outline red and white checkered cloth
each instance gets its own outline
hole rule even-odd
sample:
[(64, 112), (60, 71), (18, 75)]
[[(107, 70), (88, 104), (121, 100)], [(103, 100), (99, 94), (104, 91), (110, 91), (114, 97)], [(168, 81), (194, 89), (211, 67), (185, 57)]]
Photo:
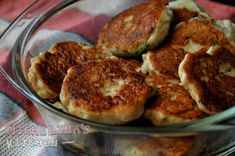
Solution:
[[(14, 155), (21, 156), (33, 156), (37, 155), (44, 156), (52, 156), (75, 155), (67, 150), (65, 150), (63, 146), (59, 145), (56, 147), (47, 148), (39, 147), (19, 147), (9, 148), (9, 137), (14, 139), (28, 137), (23, 135), (17, 135), (10, 133), (6, 130), (12, 126), (17, 126), (22, 128), (32, 126), (43, 125), (44, 122), (40, 115), (32, 103), (28, 100), (21, 94), (6, 80), (2, 74), (0, 74), (0, 156), (9, 156)], [(56, 32), (63, 33), (67, 31), (76, 33), (79, 29), (79, 33), (87, 37), (91, 40), (96, 40), (97, 36), (96, 37), (97, 32), (103, 25), (104, 21), (108, 18), (104, 16), (100, 17), (94, 17), (98, 19), (96, 22), (87, 14), (80, 12), (75, 9), (71, 9), (61, 16), (56, 18), (60, 18), (61, 23), (56, 23), (49, 26), (44, 34), (42, 32), (42, 36), (46, 34), (52, 34)], [(7, 26), (26, 8), (34, 1), (32, 0), (0, 0), (0, 34), (4, 31)], [(235, 7), (229, 6), (224, 5), (206, 0), (196, 0), (200, 5), (204, 7), (207, 12), (214, 18), (219, 19), (231, 19), (235, 23)], [(8, 45), (5, 45), (4, 48), (0, 49), (2, 55), (0, 57), (0, 65), (3, 65), (7, 60), (9, 52), (8, 51)], [(32, 136), (36, 139), (54, 139), (53, 136)], [(96, 30), (90, 30), (86, 29), (86, 25), (96, 24)], [(81, 19), (77, 21), (75, 18), (78, 14)], [(73, 38), (77, 38), (72, 33), (68, 33)]]

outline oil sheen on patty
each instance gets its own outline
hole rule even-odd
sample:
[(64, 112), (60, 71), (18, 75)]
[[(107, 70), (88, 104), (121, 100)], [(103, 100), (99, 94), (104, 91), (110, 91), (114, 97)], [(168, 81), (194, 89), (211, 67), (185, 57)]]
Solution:
[(164, 5), (166, 4), (165, 0), (158, 0), (156, 1), (152, 1), (147, 3), (143, 3), (124, 11), (109, 21), (102, 30), (99, 35), (98, 45), (102, 47), (106, 51), (110, 52), (117, 56), (129, 56), (138, 55), (147, 49), (151, 49), (155, 47), (161, 43), (165, 38), (168, 33), (169, 28), (172, 18), (172, 11)]
[(153, 90), (145, 81), (145, 76), (140, 73), (135, 71), (136, 69), (136, 63), (130, 62), (120, 59), (107, 59), (90, 62), (83, 64), (79, 66), (75, 66), (69, 69), (67, 74), (63, 82), (60, 97), (62, 103), (69, 113), (88, 120), (95, 121), (100, 123), (113, 124), (123, 124), (138, 118), (143, 114), (144, 110), (145, 103), (149, 96), (152, 94)]
[(210, 114), (218, 113), (235, 105), (235, 51), (230, 51), (225, 48), (211, 48), (207, 51), (203, 50), (193, 53), (188, 53), (180, 65), (179, 70), (179, 74), (182, 84), (187, 89), (191, 96), (196, 102), (199, 108), (203, 111)]
[(152, 76), (148, 78), (147, 77), (147, 81), (152, 87), (156, 88), (156, 92), (154, 96), (150, 99), (146, 105), (145, 110), (144, 116), (145, 118), (150, 120), (154, 125), (163, 125), (180, 123), (189, 121), (199, 119), (205, 116), (205, 115), (197, 106), (197, 105), (188, 92), (182, 85), (181, 87), (179, 80), (166, 76), (162, 75), (160, 76)]
[(76, 42), (70, 41), (65, 42), (61, 42), (54, 45), (51, 49), (46, 52), (41, 53), (36, 57), (31, 59), (31, 66), (28, 73), (28, 79), (32, 87), (41, 98), (49, 100), (53, 100), (58, 98), (63, 80), (66, 74), (68, 69), (73, 66), (79, 64), (95, 59), (105, 57), (104, 53), (99, 52), (99, 50), (94, 47), (89, 47)]
[(144, 61), (144, 62), (140, 70), (145, 73), (149, 73), (155, 75), (163, 74), (174, 77), (179, 78), (178, 73), (178, 69), (179, 65), (182, 61), (187, 53), (192, 53), (197, 51), (201, 49), (208, 49), (212, 46), (216, 46), (218, 47), (222, 46), (230, 49), (234, 49), (234, 47), (231, 43), (225, 32), (221, 31), (218, 27), (214, 26), (209, 20), (205, 19), (194, 18), (186, 22), (183, 22), (177, 25), (169, 36), (169, 40), (164, 43), (160, 48), (156, 48), (150, 51), (142, 56)]

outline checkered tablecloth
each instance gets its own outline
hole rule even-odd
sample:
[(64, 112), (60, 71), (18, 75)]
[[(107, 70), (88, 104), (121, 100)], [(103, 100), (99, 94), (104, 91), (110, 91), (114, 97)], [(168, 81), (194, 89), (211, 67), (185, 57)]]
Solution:
[[(68, 150), (67, 147), (62, 146), (59, 141), (56, 146), (52, 147), (30, 146), (22, 146), (12, 147), (12, 140), (14, 141), (27, 139), (36, 140), (53, 140), (57, 137), (48, 135), (43, 136), (19, 134), (14, 133), (11, 128), (23, 128), (37, 126), (43, 126), (44, 122), (34, 105), (21, 94), (6, 80), (2, 74), (0, 74), (0, 156), (36, 156), (34, 155), (43, 156), (62, 156), (75, 155), (72, 150)], [(64, 24), (60, 26), (57, 25), (52, 25), (45, 30), (41, 35), (51, 35), (54, 33), (58, 33), (70, 35), (70, 37), (76, 39), (76, 32), (78, 28), (81, 34), (85, 34), (85, 36), (89, 36), (91, 41), (97, 38), (93, 35), (98, 32), (85, 29), (86, 25), (91, 24), (89, 14), (82, 14), (77, 10), (73, 9), (62, 17), (60, 17)], [(11, 22), (26, 8), (34, 1), (32, 0), (0, 0), (0, 34), (4, 31)], [(206, 0), (195, 0), (204, 7), (207, 12), (213, 17), (217, 19), (231, 19), (235, 23), (235, 8), (231, 6), (224, 5)], [(9, 52), (8, 51), (8, 45), (6, 44), (4, 48), (0, 49), (2, 52), (0, 58), (0, 66), (6, 63)], [(75, 14), (81, 14), (82, 20), (80, 18), (79, 22), (75, 20), (71, 20)], [(74, 34), (66, 32), (67, 31), (74, 32)], [(100, 17), (103, 18), (105, 19), (107, 17)], [(56, 29), (60, 27), (60, 30)], [(71, 30), (67, 30), (68, 27)]]

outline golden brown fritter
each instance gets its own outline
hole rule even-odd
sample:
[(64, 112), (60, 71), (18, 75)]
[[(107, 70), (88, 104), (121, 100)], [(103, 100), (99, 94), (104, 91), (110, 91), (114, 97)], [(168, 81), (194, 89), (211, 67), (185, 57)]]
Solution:
[(107, 55), (101, 52), (95, 47), (89, 47), (76, 42), (68, 41), (66, 42), (61, 42), (54, 45), (48, 52), (40, 53), (40, 55), (36, 57), (31, 60), (31, 66), (28, 73), (28, 79), (30, 83), (33, 88), (41, 98), (50, 100), (58, 98), (63, 80), (69, 68), (75, 65), (89, 61), (97, 58), (101, 58)]
[(207, 113), (213, 114), (222, 111), (231, 107), (235, 105), (235, 53), (227, 50), (226, 48), (220, 48), (218, 49), (211, 49), (207, 51), (203, 50), (193, 53), (188, 53), (185, 57), (181, 64), (180, 63), (179, 72), (180, 78), (184, 87), (188, 90), (192, 97), (197, 103), (199, 108), (203, 111)]
[(70, 68), (63, 82), (62, 88), (60, 96), (60, 100), (68, 112), (79, 117), (102, 123), (113, 124), (121, 124), (138, 118), (143, 114), (145, 102), (152, 92), (152, 88), (148, 86), (145, 82), (145, 76), (142, 74), (135, 71), (137, 66), (137, 63), (130, 62), (120, 59), (106, 59), (104, 60), (94, 61)]
[(181, 83), (176, 79), (167, 76), (161, 75), (159, 76), (152, 76), (147, 79), (149, 84), (153, 87), (157, 89), (155, 94), (147, 104), (145, 110), (144, 117), (150, 120), (155, 125), (162, 125), (179, 123), (197, 119), (199, 119), (205, 116), (205, 115), (197, 106), (195, 102), (191, 97), (187, 90), (182, 86), (178, 83)]
[[(186, 22), (181, 23), (177, 26), (176, 27), (173, 32), (169, 39), (170, 39), (170, 43), (169, 44), (183, 47), (187, 52), (187, 48), (185, 46), (189, 45), (190, 43), (193, 44), (197, 44), (198, 46), (205, 47), (209, 48), (210, 46), (217, 45), (223, 45), (230, 44), (224, 33), (222, 32), (212, 24), (210, 20), (204, 19), (196, 18), (190, 20)], [(199, 48), (200, 49), (196, 49), (196, 51), (201, 49)]]
[(141, 68), (142, 72), (151, 74), (156, 75), (163, 74), (174, 77), (179, 78), (178, 73), (178, 68), (185, 55), (185, 54), (195, 52), (201, 49), (207, 49), (211, 46), (222, 46), (227, 47), (230, 49), (234, 49), (234, 48), (223, 32), (222, 32), (214, 26), (212, 24), (209, 20), (196, 18), (191, 20), (187, 22), (183, 22), (176, 27), (171, 34), (168, 41), (162, 45), (162, 47), (151, 50), (146, 54), (143, 55), (144, 63)]
[(171, 10), (165, 7), (165, 0), (159, 0), (153, 1), (147, 3), (143, 3), (133, 7), (120, 13), (120, 14), (116, 16), (108, 22), (100, 33), (98, 43), (104, 49), (118, 56), (130, 56), (137, 55), (143, 52), (143, 50), (156, 47), (166, 36), (168, 32), (169, 26), (172, 18), (172, 14)]
[(170, 76), (174, 78), (179, 78), (178, 75), (178, 69), (179, 65), (183, 59), (186, 53), (182, 48), (175, 48), (167, 45), (160, 48), (149, 51), (148, 53), (143, 55), (143, 57), (144, 63), (142, 67), (142, 71), (145, 73), (149, 73), (153, 75), (158, 75), (162, 74)]

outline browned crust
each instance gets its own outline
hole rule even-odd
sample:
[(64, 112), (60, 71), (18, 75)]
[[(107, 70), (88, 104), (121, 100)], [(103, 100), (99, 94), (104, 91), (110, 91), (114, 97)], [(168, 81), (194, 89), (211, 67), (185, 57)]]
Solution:
[[(160, 16), (164, 9), (165, 5), (165, 0), (159, 0), (155, 1), (152, 1), (147, 3), (143, 3), (124, 11), (109, 21), (99, 35), (99, 42), (97, 42), (101, 45), (103, 44), (108, 48), (114, 48), (120, 49), (124, 51), (131, 51), (131, 50), (136, 48), (142, 43), (148, 39), (155, 29), (157, 23)], [(133, 19), (131, 21), (131, 27), (127, 26), (127, 22), (125, 21), (129, 16), (133, 16)]]
[[(140, 73), (135, 72), (136, 64), (133, 65), (132, 62), (128, 62), (124, 60), (118, 59), (108, 59), (100, 61), (95, 61), (84, 64), (81, 66), (77, 66), (70, 68), (68, 74), (64, 80), (62, 89), (65, 96), (69, 99), (73, 101), (73, 105), (74, 109), (79, 107), (91, 112), (101, 112), (112, 109), (123, 110), (129, 106), (133, 107), (134, 106), (144, 105), (152, 90), (145, 82), (145, 77)], [(102, 92), (98, 89), (109, 82), (113, 82), (118, 79), (124, 79), (126, 83), (116, 96), (113, 97), (109, 96), (104, 96)]]
[(96, 51), (94, 48), (88, 50), (84, 49), (82, 45), (80, 45), (76, 42), (68, 41), (69, 42), (64, 42), (58, 43), (54, 46), (52, 48), (49, 52), (45, 52), (44, 55), (43, 59), (41, 59), (39, 64), (36, 65), (36, 69), (39, 74), (41, 79), (46, 86), (54, 92), (59, 94), (60, 92), (62, 83), (68, 69), (73, 66), (93, 59), (96, 58)]
[[(213, 56), (208, 54), (204, 50), (194, 53), (190, 53), (186, 55), (186, 60), (183, 67), (182, 67), (187, 75), (187, 79), (196, 87), (196, 93), (200, 99), (198, 102), (202, 103), (209, 111), (213, 113), (222, 111), (231, 107), (235, 105), (235, 77), (232, 77), (219, 72), (219, 69), (222, 64), (229, 63), (235, 68), (235, 56), (226, 49), (223, 48), (216, 51)], [(202, 77), (208, 77), (208, 81), (207, 81)], [(231, 94), (227, 94), (228, 91)]]
[(192, 19), (194, 20), (187, 21), (177, 26), (170, 36), (168, 36), (169, 41), (164, 44), (161, 48), (154, 49), (150, 51), (151, 53), (150, 60), (153, 67), (156, 73), (164, 74), (172, 77), (179, 78), (178, 73), (178, 68), (184, 57), (187, 52), (182, 48), (186, 45), (192, 40), (194, 43), (199, 44), (204, 48), (206, 49), (210, 47), (210, 46), (219, 45), (223, 45), (224, 47), (228, 47), (234, 51), (235, 51), (233, 45), (232, 47), (230, 43), (223, 33), (221, 32), (212, 25), (209, 20), (203, 19)]
[(172, 77), (179, 78), (178, 73), (178, 69), (179, 65), (184, 58), (184, 57), (186, 53), (182, 48), (174, 48), (170, 46), (166, 45), (158, 49), (151, 50), (150, 56), (150, 60), (153, 67), (155, 71), (159, 72), (159, 73), (167, 75)]
[(180, 23), (180, 25), (176, 27), (170, 38), (170, 44), (173, 45), (179, 45), (183, 46), (187, 44), (191, 40), (196, 43), (199, 44), (210, 47), (216, 44), (221, 45), (225, 45), (229, 44), (229, 42), (225, 35), (213, 26), (209, 20), (203, 19), (193, 19), (182, 23)]
[[(178, 80), (167, 76), (162, 75), (160, 76), (153, 76), (151, 77), (152, 81), (152, 87), (156, 88), (157, 91), (150, 103), (149, 102), (146, 108), (146, 111), (149, 111), (158, 112), (165, 115), (167, 117), (169, 116), (182, 119), (187, 120), (199, 119), (205, 116), (205, 115), (197, 106), (195, 102), (191, 97), (188, 92), (184, 87), (180, 85)], [(171, 99), (173, 98), (174, 100)]]

